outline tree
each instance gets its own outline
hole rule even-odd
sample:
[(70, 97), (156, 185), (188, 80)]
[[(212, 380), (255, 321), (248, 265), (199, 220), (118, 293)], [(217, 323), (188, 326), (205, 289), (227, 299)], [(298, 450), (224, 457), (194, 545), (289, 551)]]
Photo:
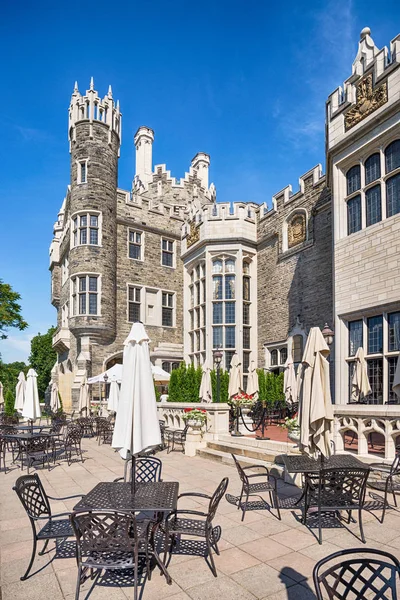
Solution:
[(22, 330), (26, 329), (28, 327), (28, 323), (22, 318), (21, 311), (21, 307), (18, 301), (21, 297), (18, 293), (14, 291), (10, 285), (5, 283), (0, 278), (0, 339), (6, 339), (8, 329), (13, 327)]
[(168, 401), (171, 402), (179, 402), (179, 380), (178, 369), (174, 369), (171, 373), (168, 388)]
[(45, 391), (51, 378), (51, 371), (57, 358), (57, 354), (52, 347), (52, 339), (56, 329), (55, 327), (51, 327), (44, 335), (38, 333), (31, 341), (31, 353), (29, 357), (30, 366), (36, 371), (39, 396), (41, 400), (44, 398)]
[(27, 374), (28, 369), (27, 365), (23, 362), (3, 363), (0, 359), (0, 380), (4, 387), (4, 397), (9, 389), (15, 398), (15, 390), (19, 373), (22, 371)]
[(12, 416), (14, 413), (14, 409), (15, 399), (13, 394), (11, 390), (9, 389), (8, 388), (5, 394), (5, 412), (7, 416)]

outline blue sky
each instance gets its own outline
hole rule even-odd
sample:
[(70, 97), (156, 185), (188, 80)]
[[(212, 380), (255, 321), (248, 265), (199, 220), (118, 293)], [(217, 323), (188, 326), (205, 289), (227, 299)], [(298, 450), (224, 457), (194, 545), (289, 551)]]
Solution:
[(368, 24), (378, 48), (388, 44), (400, 31), (400, 5), (397, 1), (361, 2), (287, 0), (284, 4), (261, 0), (204, 0), (198, 3), (170, 0), (97, 2), (32, 1), (3, 2), (0, 29), (0, 50), (2, 58), (2, 119), (0, 153), (1, 176), (0, 197), (0, 276), (22, 295), (23, 314), (30, 326), (25, 332), (10, 331), (8, 340), (0, 341), (0, 353), (5, 362), (28, 358), (30, 338), (55, 323), (55, 310), (49, 302), (48, 248), (52, 237), (52, 227), (69, 181), (69, 160), (67, 134), (67, 110), (75, 79), (81, 92), (87, 89), (92, 75), (100, 95), (105, 95), (110, 83), (123, 113), (123, 139), (119, 169), (119, 186), (129, 190), (134, 172), (133, 134), (141, 124), (155, 129), (154, 164), (165, 162), (175, 177), (182, 177), (198, 150), (211, 154), (210, 178), (216, 184), (218, 201), (271, 201), (272, 195), (290, 183), (296, 191), (299, 176), (324, 159), (324, 116), (326, 96), (350, 75), (361, 29)]

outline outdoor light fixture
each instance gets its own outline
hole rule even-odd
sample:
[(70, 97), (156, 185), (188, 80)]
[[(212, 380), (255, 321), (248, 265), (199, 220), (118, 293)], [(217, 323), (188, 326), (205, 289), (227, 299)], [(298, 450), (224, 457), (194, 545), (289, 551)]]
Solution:
[(217, 348), (213, 350), (213, 356), (214, 364), (218, 365), (216, 366), (220, 365), (221, 362), (223, 357), (223, 354), (219, 348), (217, 346)]
[(219, 403), (220, 401), (221, 392), (220, 373), (220, 367), (223, 356), (223, 354), (219, 347), (217, 346), (213, 351), (213, 357), (214, 363), (216, 366), (216, 402)]
[(335, 335), (333, 330), (331, 329), (327, 323), (325, 323), (324, 327), (322, 330), (322, 334), (328, 346), (331, 346), (333, 342), (334, 336)]

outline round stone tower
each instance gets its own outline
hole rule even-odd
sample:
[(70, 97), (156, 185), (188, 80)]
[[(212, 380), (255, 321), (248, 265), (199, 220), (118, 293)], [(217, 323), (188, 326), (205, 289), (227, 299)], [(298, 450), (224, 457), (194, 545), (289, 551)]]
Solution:
[(116, 336), (116, 261), (117, 239), (116, 220), (118, 161), (121, 138), (121, 116), (118, 103), (114, 104), (111, 87), (104, 99), (100, 99), (92, 81), (85, 95), (81, 95), (76, 84), (72, 96), (69, 111), (69, 133), (71, 164), (70, 204), (69, 209), (70, 235), (69, 269), (71, 281), (70, 329), (76, 337), (89, 336), (91, 340), (101, 344), (110, 343)]

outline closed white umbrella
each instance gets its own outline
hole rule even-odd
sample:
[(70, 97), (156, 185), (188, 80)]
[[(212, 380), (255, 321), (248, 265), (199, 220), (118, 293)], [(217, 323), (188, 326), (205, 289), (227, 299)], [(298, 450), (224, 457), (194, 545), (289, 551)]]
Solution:
[(26, 386), (26, 381), (24, 373), (21, 371), (18, 376), (18, 382), (16, 386), (16, 390), (15, 409), (21, 411), (23, 410), (25, 394)]
[(116, 412), (118, 411), (119, 399), (119, 388), (117, 380), (115, 376), (113, 376), (112, 381), (111, 379), (109, 394), (107, 407), (108, 411), (117, 413)]
[(284, 365), (285, 369), (284, 374), (284, 392), (287, 403), (288, 402), (294, 403), (297, 402), (298, 398), (297, 379), (294, 367), (294, 363), (292, 357), (288, 357)]
[(311, 455), (321, 455), (328, 458), (331, 454), (331, 432), (333, 420), (333, 412), (330, 392), (329, 363), (326, 358), (329, 354), (329, 348), (319, 328), (315, 327), (310, 330), (300, 367), (299, 390), (300, 449)]
[(363, 399), (367, 396), (372, 393), (368, 376), (367, 368), (367, 364), (364, 355), (364, 351), (362, 347), (359, 347), (355, 356), (355, 362), (353, 375), (352, 379), (352, 383), (351, 396), (353, 402), (357, 402)]
[(135, 455), (147, 447), (161, 444), (161, 439), (152, 371), (149, 352), (149, 339), (143, 325), (139, 323), (134, 323), (129, 334), (124, 343), (123, 366), (119, 403), (112, 442), (112, 447), (117, 448), (122, 458), (126, 459), (131, 455)]
[(0, 406), (4, 405), (4, 400), (3, 389), (3, 385), (0, 381)]
[(212, 393), (211, 372), (211, 368), (207, 360), (202, 367), (202, 376), (200, 388), (199, 393), (199, 397), (202, 402), (207, 403), (212, 403)]
[(37, 384), (37, 375), (35, 371), (31, 368), (28, 372), (27, 377), (25, 395), (24, 408), (23, 406), (22, 416), (30, 420), (35, 421), (36, 419), (41, 417), (41, 412), (39, 402), (39, 398)]
[(90, 402), (89, 387), (87, 379), (86, 374), (82, 380), (80, 387), (79, 402), (79, 409), (78, 407), (79, 412), (80, 412), (85, 409), (86, 409), (86, 415), (88, 415), (90, 411)]
[(393, 392), (400, 398), (400, 354), (397, 361), (396, 369), (393, 382), (392, 387)]
[(230, 366), (229, 378), (228, 395), (229, 399), (241, 392), (242, 388), (242, 369), (241, 362), (236, 352), (232, 358)]
[(59, 394), (58, 385), (54, 382), (53, 381), (51, 388), (50, 404), (51, 410), (55, 413), (59, 410), (60, 406)]
[(246, 391), (247, 394), (252, 396), (254, 400), (258, 400), (259, 388), (259, 382), (257, 370), (255, 361), (251, 361), (250, 365), (249, 365), (247, 382)]

